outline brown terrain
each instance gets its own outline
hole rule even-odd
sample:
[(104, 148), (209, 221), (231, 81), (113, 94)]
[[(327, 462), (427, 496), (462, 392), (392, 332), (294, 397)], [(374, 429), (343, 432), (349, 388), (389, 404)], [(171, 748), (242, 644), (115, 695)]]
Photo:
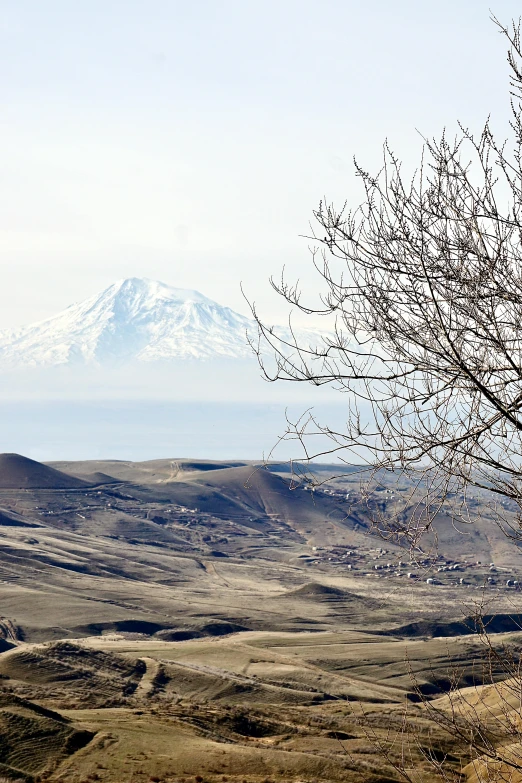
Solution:
[[(424, 731), (427, 719), (418, 693), (440, 702), (449, 686), (450, 672), (458, 666), (461, 686), (477, 689), (482, 683), (484, 648), (474, 631), (477, 603), (483, 607), (494, 644), (519, 645), (522, 611), (519, 589), (519, 548), (494, 524), (486, 496), (471, 498), (474, 525), (456, 524), (454, 509), (443, 510), (436, 521), (439, 541), (436, 557), (428, 545), (413, 557), (371, 533), (372, 507), (362, 498), (359, 471), (350, 468), (311, 491), (279, 465), (258, 466), (241, 462), (218, 463), (178, 459), (137, 463), (114, 461), (41, 464), (17, 455), (0, 455), (0, 773), (11, 779), (67, 781), (275, 781), (375, 781), (399, 779), (391, 764), (376, 752), (375, 741), (400, 725), (406, 708), (413, 725)], [(381, 513), (416, 502), (409, 489), (384, 483), (373, 502)], [(448, 736), (431, 726), (430, 741), (456, 773), (467, 761)], [(413, 764), (428, 781), (433, 776), (420, 747), (411, 749)], [(317, 466), (321, 478), (328, 479), (327, 467)], [(501, 666), (491, 674), (495, 680), (504, 676)]]

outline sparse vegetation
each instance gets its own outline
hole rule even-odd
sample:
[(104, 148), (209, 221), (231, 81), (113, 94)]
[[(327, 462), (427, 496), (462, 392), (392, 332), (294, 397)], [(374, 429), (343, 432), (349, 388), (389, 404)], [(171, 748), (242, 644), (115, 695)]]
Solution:
[[(461, 602), (487, 575), (493, 557), (497, 571), (487, 590), (502, 611), (491, 621), (492, 638), (518, 640), (517, 588), (504, 582), (516, 580), (518, 549), (505, 546), (505, 537), (447, 538), (449, 551), (435, 566), (441, 569), (436, 587), (423, 580), (432, 567), (430, 559), (420, 560), (417, 580), (398, 575), (411, 568), (398, 547), (367, 536), (365, 501), (359, 494), (358, 477), (350, 470), (315, 493), (289, 487), (283, 473), (243, 466), (178, 474), (179, 479), (157, 485), (158, 476), (171, 476), (170, 461), (156, 462), (152, 484), (148, 466), (99, 464), (82, 468), (89, 473), (124, 471), (121, 480), (104, 489), (0, 490), (6, 517), (25, 524), (1, 526), (0, 577), (3, 582), (2, 627), (17, 627), (18, 639), (5, 640), (0, 657), (0, 714), (30, 710), (36, 731), (10, 731), (10, 755), (0, 755), (0, 764), (19, 759), (13, 777), (40, 775), (45, 783), (153, 779), (168, 783), (201, 775), (206, 783), (272, 780), (277, 783), (301, 780), (377, 783), (377, 779), (397, 780), (398, 748), (386, 763), (371, 750), (401, 729), (405, 705), (411, 726), (424, 730), (427, 725), (422, 702), (413, 689), (405, 652), (421, 693), (437, 704), (450, 662), (458, 662), (462, 682), (475, 683), (481, 651), (458, 616)], [(432, 729), (432, 747), (444, 751), (451, 770), (458, 768), (454, 745)], [(229, 557), (221, 557), (201, 535), (210, 519)], [(429, 765), (422, 753), (430, 744), (424, 741), (413, 749), (412, 761), (429, 781)], [(42, 728), (46, 719), (61, 727), (62, 739), (50, 741)], [(370, 738), (355, 709), (361, 703), (375, 735)], [(38, 772), (27, 761), (27, 747), (37, 746)], [(161, 507), (166, 524), (157, 525), (148, 512)], [(28, 541), (27, 526), (38, 525), (37, 541)], [(162, 536), (162, 547), (147, 545), (151, 533)], [(506, 675), (499, 664), (490, 670), (495, 681)], [(382, 491), (380, 504), (388, 502), (388, 491)], [(464, 575), (468, 584), (461, 585), (455, 573)]]

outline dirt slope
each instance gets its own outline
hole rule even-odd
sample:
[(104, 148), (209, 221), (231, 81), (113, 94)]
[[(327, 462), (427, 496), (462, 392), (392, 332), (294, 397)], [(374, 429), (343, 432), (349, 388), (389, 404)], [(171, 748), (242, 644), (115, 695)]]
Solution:
[(36, 461), (15, 453), (0, 454), (0, 489), (70, 489), (86, 487), (87, 483), (79, 478), (69, 475)]

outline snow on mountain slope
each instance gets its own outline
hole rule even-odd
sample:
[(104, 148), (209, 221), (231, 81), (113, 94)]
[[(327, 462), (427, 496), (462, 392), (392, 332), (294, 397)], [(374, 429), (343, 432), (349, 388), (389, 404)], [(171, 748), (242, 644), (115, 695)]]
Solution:
[(112, 365), (136, 361), (151, 362), (193, 358), (200, 359), (221, 357), (238, 358), (249, 358), (253, 355), (247, 343), (246, 332), (256, 335), (255, 322), (207, 298), (196, 291), (172, 288), (160, 282), (138, 278), (131, 278), (116, 282), (101, 293), (70, 307), (53, 317), (19, 329), (0, 331), (0, 364), (4, 367), (46, 367), (75, 364)]

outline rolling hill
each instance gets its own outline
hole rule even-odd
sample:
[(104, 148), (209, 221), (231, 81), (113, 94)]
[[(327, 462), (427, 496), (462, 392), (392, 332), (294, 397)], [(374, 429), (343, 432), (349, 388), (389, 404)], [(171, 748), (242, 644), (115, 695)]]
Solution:
[(0, 454), (0, 489), (79, 489), (87, 486), (87, 482), (77, 477), (72, 476), (36, 461), (18, 454)]

